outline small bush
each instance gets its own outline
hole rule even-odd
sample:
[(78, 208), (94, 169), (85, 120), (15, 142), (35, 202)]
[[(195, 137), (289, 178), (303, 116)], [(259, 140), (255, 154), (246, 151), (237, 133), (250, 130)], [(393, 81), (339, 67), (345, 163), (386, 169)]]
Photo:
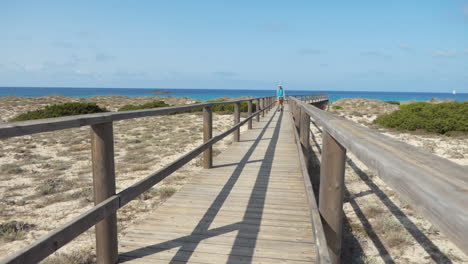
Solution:
[(343, 109), (343, 107), (338, 105), (334, 105), (333, 104), (332, 109), (337, 110)]
[(448, 103), (432, 104), (424, 102), (419, 102), (400, 106), (400, 109), (392, 113), (380, 116), (373, 122), (385, 127), (392, 128), (399, 130), (408, 130), (412, 131), (417, 130), (423, 130), (436, 133), (449, 135), (457, 132), (468, 133), (468, 102), (452, 102)]
[(5, 164), (1, 165), (0, 170), (2, 172), (8, 174), (19, 174), (25, 171), (20, 167), (20, 166), (13, 163), (9, 163), (11, 164)]
[(4, 223), (0, 224), (0, 238), (8, 242), (17, 240), (24, 239), (26, 232), (35, 227), (34, 226), (34, 225), (19, 221), (11, 221)]
[[(234, 105), (232, 104), (226, 104), (222, 105), (216, 105), (212, 107), (213, 112), (233, 112), (234, 110)], [(248, 112), (248, 102), (241, 102), (240, 105), (240, 111), (243, 112)], [(252, 106), (252, 112), (255, 112), (256, 110), (256, 106), (254, 103)]]
[(146, 109), (157, 108), (162, 107), (166, 107), (171, 105), (167, 104), (163, 101), (154, 101), (152, 102), (147, 103), (140, 105), (125, 105), (118, 109), (118, 111), (128, 111)]
[(398, 101), (384, 101), (387, 103), (396, 105), (400, 105), (400, 102)]
[(161, 198), (159, 199), (165, 200), (172, 196), (177, 190), (175, 187), (169, 186), (164, 186), (157, 188), (153, 189), (150, 191), (152, 196), (158, 196)]
[(70, 253), (56, 253), (55, 255), (48, 258), (41, 262), (39, 263), (42, 264), (61, 264), (65, 263), (70, 264), (92, 264), (96, 263), (96, 257), (91, 249), (85, 249), (81, 250), (77, 250)]
[(62, 104), (47, 106), (43, 109), (32, 111), (18, 115), (10, 121), (23, 121), (30, 120), (68, 116), (87, 114), (97, 113), (108, 112), (108, 110), (100, 107), (94, 103), (66, 103)]
[(41, 195), (48, 195), (73, 189), (74, 183), (73, 181), (66, 180), (59, 178), (52, 178), (44, 181), (39, 185), (36, 188), (36, 192)]

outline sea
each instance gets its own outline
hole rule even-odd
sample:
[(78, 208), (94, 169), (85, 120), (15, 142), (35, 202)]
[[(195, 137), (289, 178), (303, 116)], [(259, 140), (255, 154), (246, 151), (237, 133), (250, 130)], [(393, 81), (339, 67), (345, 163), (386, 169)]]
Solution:
[[(188, 89), (140, 88), (61, 88), (39, 87), (0, 87), (0, 96), (10, 96), (33, 97), (56, 95), (87, 98), (86, 97), (115, 95), (133, 97), (145, 96), (178, 97), (187, 97), (204, 101), (226, 96), (234, 98), (246, 96), (261, 97), (275, 95), (275, 90), (231, 89)], [(419, 101), (426, 101), (435, 98), (441, 100), (447, 99), (459, 101), (468, 101), (468, 93), (434, 93), (412, 92), (388, 92), (366, 91), (337, 91), (315, 90), (291, 90), (285, 89), (286, 95), (321, 94), (327, 94), (332, 102), (344, 98), (355, 98), (376, 99), (384, 101), (408, 101), (412, 100)], [(164, 93), (155, 93), (156, 91)]]

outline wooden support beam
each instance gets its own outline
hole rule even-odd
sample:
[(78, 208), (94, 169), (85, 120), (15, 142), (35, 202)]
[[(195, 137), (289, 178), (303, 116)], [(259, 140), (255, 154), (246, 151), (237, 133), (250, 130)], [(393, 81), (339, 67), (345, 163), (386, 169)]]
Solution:
[[(205, 143), (209, 141), (212, 137), (212, 107), (204, 107), (203, 110), (203, 142)], [(213, 164), (212, 153), (212, 146), (211, 146), (203, 152), (203, 167), (207, 169), (212, 168)]]
[(323, 143), (320, 176), (319, 206), (319, 210), (322, 216), (325, 236), (326, 238), (332, 263), (336, 264), (340, 263), (343, 211), (344, 176), (345, 171), (346, 149), (342, 146), (326, 131), (323, 132)]
[[(249, 102), (248, 100), (248, 116), (251, 116), (253, 111), (253, 103), (251, 99)], [(248, 122), (248, 128), (249, 130), (252, 129), (252, 120), (251, 118)]]
[[(234, 106), (234, 125), (237, 125), (240, 121), (240, 103), (235, 103)], [(240, 128), (238, 128), (234, 131), (233, 136), (233, 141), (235, 142), (239, 142), (240, 140)]]
[[(256, 111), (257, 111), (261, 110), (260, 99), (256, 99), (256, 104), (257, 108)], [(256, 117), (256, 121), (259, 122), (260, 122), (260, 115), (259, 113)]]
[(262, 117), (266, 116), (265, 115), (265, 98), (261, 98), (261, 102), (262, 108), (261, 106), (262, 112)]
[(310, 116), (304, 111), (303, 111), (301, 107), (300, 120), (300, 140), (303, 147), (304, 155), (305, 153), (305, 159), (308, 167), (309, 169), (309, 157), (311, 148), (309, 139), (310, 131)]
[[(97, 205), (115, 194), (115, 174), (114, 155), (113, 132), (113, 122), (91, 125), (92, 162), (94, 193), (94, 203)], [(118, 256), (117, 227), (117, 218), (115, 212), (96, 224), (96, 252), (98, 264), (113, 264), (117, 263)]]

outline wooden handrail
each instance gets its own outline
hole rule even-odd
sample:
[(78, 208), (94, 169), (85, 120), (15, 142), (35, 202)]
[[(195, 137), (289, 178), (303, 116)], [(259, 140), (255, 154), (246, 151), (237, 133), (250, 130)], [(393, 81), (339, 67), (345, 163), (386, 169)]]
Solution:
[(247, 99), (221, 102), (211, 103), (206, 103), (168, 107), (163, 107), (151, 109), (116, 112), (98, 113), (45, 119), (15, 122), (0, 124), (0, 138), (6, 138), (33, 134), (52, 131), (98, 124), (124, 120), (138, 118), (163, 115), (199, 109), (206, 107), (212, 107), (218, 105), (232, 104), (259, 99), (255, 98), (253, 99)]
[[(207, 135), (204, 139), (204, 144), (196, 148), (165, 167), (141, 180), (115, 195), (115, 179), (113, 175), (113, 152), (109, 149), (113, 143), (112, 136), (112, 121), (148, 116), (160, 115), (202, 108), (210, 108), (215, 105), (224, 104), (240, 104), (240, 102), (258, 100), (257, 98), (225, 102), (194, 105), (112, 113), (96, 114), (13, 123), (0, 125), (0, 137), (11, 137), (82, 126), (92, 125), (93, 145), (93, 169), (95, 190), (107, 189), (106, 193), (95, 192), (96, 206), (77, 217), (70, 222), (63, 225), (27, 247), (0, 261), (0, 264), (33, 263), (39, 262), (90, 228), (98, 223), (103, 223), (101, 235), (97, 229), (96, 238), (98, 242), (98, 263), (115, 263), (117, 255), (116, 246), (117, 241), (116, 234), (108, 234), (117, 227), (115, 221), (109, 219), (114, 217), (117, 210), (156, 184), (203, 152), (209, 150), (216, 143), (237, 130), (255, 117), (265, 112), (273, 103), (261, 108), (243, 120), (238, 122), (231, 128), (217, 136)], [(204, 128), (212, 131), (212, 118), (204, 118)], [(235, 111), (236, 115), (240, 115), (240, 111)]]
[[(331, 259), (328, 250), (326, 238), (325, 236), (321, 218), (318, 208), (308, 169), (308, 165), (307, 160), (308, 153), (303, 151), (303, 147), (307, 148), (307, 142), (305, 147), (296, 129), (292, 129), (294, 130), (295, 138), (299, 156), (299, 162), (304, 180), (304, 184), (306, 196), (308, 201), (309, 208), (309, 212), (311, 216), (311, 222), (315, 238), (316, 250), (317, 255), (316, 258), (316, 263), (321, 264), (332, 264)], [(293, 118), (292, 114), (290, 118)]]
[[(319, 109), (303, 102), (298, 98), (290, 96), (290, 101), (293, 105), (292, 109), (296, 119), (299, 119), (296, 108), (302, 110), (323, 127), (323, 135), (328, 135), (346, 150), (352, 153), (362, 162), (372, 170), (376, 172), (380, 178), (441, 231), (466, 254), (468, 254), (468, 230), (467, 226), (468, 220), (468, 211), (466, 206), (468, 195), (468, 174), (466, 168), (450, 161), (432, 154), (420, 151), (416, 148), (345, 119)], [(335, 164), (335, 166), (344, 166), (344, 164)], [(325, 157), (322, 154), (322, 162)]]

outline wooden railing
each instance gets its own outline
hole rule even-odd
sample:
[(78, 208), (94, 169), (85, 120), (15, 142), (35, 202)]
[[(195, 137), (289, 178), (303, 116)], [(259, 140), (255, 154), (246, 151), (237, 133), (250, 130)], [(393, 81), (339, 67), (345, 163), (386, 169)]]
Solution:
[(311, 119), (323, 127), (322, 135), (323, 143), (321, 156), (320, 177), (311, 179), (313, 185), (318, 185), (319, 193), (319, 209), (332, 263), (340, 263), (343, 210), (344, 179), (346, 156), (347, 151), (352, 153), (369, 168), (377, 173), (379, 177), (413, 207), (423, 215), (438, 228), (456, 245), (466, 254), (468, 254), (468, 170), (462, 166), (429, 153), (422, 152), (414, 147), (391, 138), (347, 120), (324, 111), (306, 103), (310, 101), (307, 97), (300, 96), (294, 97), (289, 96), (289, 100), (303, 151), (306, 158), (310, 153), (310, 125)]
[[(240, 140), (240, 127), (248, 122), (248, 129), (252, 129), (252, 121), (255, 116), (258, 122), (260, 115), (264, 116), (266, 111), (271, 110), (275, 103), (275, 97), (258, 98), (214, 103), (210, 103), (143, 110), (94, 114), (30, 121), (0, 124), (0, 138), (7, 138), (91, 125), (92, 164), (95, 206), (91, 209), (43, 237), (29, 246), (0, 261), (0, 264), (36, 263), (42, 260), (96, 224), (96, 247), (97, 263), (102, 264), (115, 264), (118, 258), (117, 225), (116, 211), (126, 204), (202, 153), (204, 158), (203, 164), (204, 168), (212, 168), (212, 145), (233, 133), (235, 142)], [(116, 194), (115, 179), (113, 125), (114, 121), (184, 112), (203, 108), (203, 118), (204, 122), (203, 135), (204, 144), (196, 148), (163, 168)], [(234, 126), (221, 134), (213, 137), (212, 132), (212, 107), (220, 104), (234, 104)], [(248, 117), (240, 121), (240, 102), (248, 102)], [(253, 114), (253, 101), (256, 101), (257, 111)]]

